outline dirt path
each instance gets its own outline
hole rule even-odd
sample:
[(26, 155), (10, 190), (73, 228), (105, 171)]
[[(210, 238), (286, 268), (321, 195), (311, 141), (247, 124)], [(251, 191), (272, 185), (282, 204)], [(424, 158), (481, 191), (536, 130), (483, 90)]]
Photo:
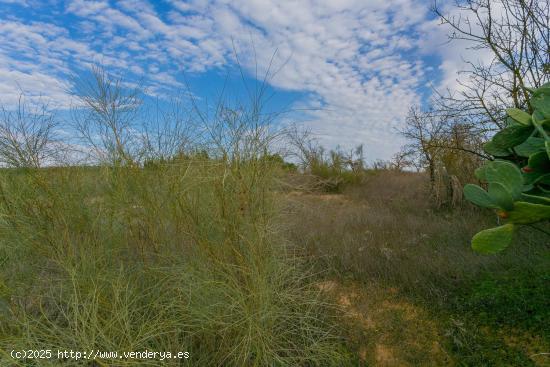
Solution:
[(343, 320), (361, 361), (370, 366), (447, 366), (455, 364), (441, 346), (442, 332), (434, 321), (430, 319), (426, 311), (400, 297), (397, 290), (392, 288), (384, 289), (373, 285), (366, 287), (362, 284), (351, 282), (344, 284), (334, 280), (327, 280), (317, 284), (318, 288), (340, 306), (344, 316)]

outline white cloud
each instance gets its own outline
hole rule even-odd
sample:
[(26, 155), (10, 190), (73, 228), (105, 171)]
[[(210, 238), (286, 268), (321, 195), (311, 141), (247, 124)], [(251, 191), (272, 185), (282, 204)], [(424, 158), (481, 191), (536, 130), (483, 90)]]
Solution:
[(0, 20), (0, 37), (2, 41), (0, 45), (0, 82), (2, 86), (0, 90), (0, 103), (9, 104), (16, 100), (22, 91), (30, 96), (43, 96), (55, 101), (57, 105), (68, 106), (69, 98), (65, 91), (70, 87), (67, 78), (71, 73), (70, 63), (84, 64), (96, 61), (100, 61), (106, 65), (114, 65), (128, 67), (128, 65), (113, 57), (99, 53), (86, 43), (72, 39), (66, 29), (52, 24), (37, 22), (26, 24), (19, 21), (10, 21)]
[[(424, 19), (427, 9), (416, 8), (412, 17), (400, 16), (413, 5), (411, 1), (389, 1), (379, 2), (349, 1), (345, 4), (333, 2), (289, 2), (245, 1), (233, 1), (230, 5), (222, 1), (210, 5), (213, 11), (202, 10), (211, 14), (217, 27), (221, 27), (218, 33), (232, 35), (238, 45), (246, 66), (252, 71), (256, 61), (265, 69), (272, 55), (268, 50), (280, 49), (274, 60), (275, 66), (285, 64), (284, 68), (272, 79), (271, 84), (285, 89), (311, 92), (313, 100), (321, 100), (325, 108), (310, 111), (308, 124), (321, 135), (321, 140), (332, 146), (338, 143), (346, 145), (365, 143), (367, 154), (374, 158), (387, 158), (398, 149), (402, 142), (395, 134), (395, 129), (402, 125), (409, 106), (420, 99), (415, 89), (423, 79), (423, 66), (413, 59), (404, 57), (402, 53), (410, 49), (416, 41), (406, 35)], [(254, 54), (251, 49), (250, 43), (263, 52)]]
[(64, 81), (38, 71), (28, 72), (29, 73), (13, 70), (9, 70), (0, 66), (0, 102), (8, 106), (17, 104), (20, 94), (24, 93), (29, 100), (46, 98), (48, 102), (53, 103), (58, 106), (67, 106), (69, 101), (66, 92), (67, 85)]
[(15, 4), (26, 7), (30, 5), (29, 4), (26, 0), (0, 0), (0, 3), (9, 4)]
[[(349, 145), (365, 143), (369, 158), (389, 158), (402, 144), (394, 129), (402, 125), (409, 106), (421, 100), (417, 88), (424, 85), (425, 69), (418, 47), (431, 47), (420, 39), (433, 29), (428, 14), (428, 2), (421, 0), (306, 0), (301, 1), (275, 0), (212, 0), (168, 1), (172, 6), (170, 11), (160, 14), (152, 3), (144, 0), (98, 1), (73, 0), (66, 3), (65, 12), (77, 17), (82, 25), (77, 32), (58, 25), (11, 20), (0, 22), (0, 56), (7, 62), (0, 65), (1, 81), (23, 80), (30, 89), (33, 78), (56, 85), (47, 91), (57, 98), (72, 64), (81, 65), (97, 61), (117, 69), (148, 76), (153, 90), (182, 86), (173, 76), (180, 70), (192, 73), (222, 67), (234, 61), (234, 45), (245, 70), (254, 75), (257, 63), (260, 76), (267, 70), (274, 52), (273, 69), (284, 66), (270, 81), (271, 85), (287, 90), (308, 92), (310, 100), (300, 101), (301, 105), (321, 104), (324, 108), (307, 111), (307, 124), (320, 134), (324, 143)], [(0, 99), (7, 96), (10, 91), (0, 89)], [(441, 67), (451, 69), (456, 66), (449, 61)], [(34, 89), (44, 85), (37, 82)]]

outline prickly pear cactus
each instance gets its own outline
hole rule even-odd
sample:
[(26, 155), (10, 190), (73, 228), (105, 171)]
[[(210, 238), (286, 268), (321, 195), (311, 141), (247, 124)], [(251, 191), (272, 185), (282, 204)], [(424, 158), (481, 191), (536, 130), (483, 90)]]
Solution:
[(534, 112), (530, 114), (518, 109), (507, 109), (507, 126), (500, 131), (484, 146), (484, 150), (496, 158), (476, 170), (476, 175), (480, 181), (487, 183), (487, 190), (470, 183), (464, 187), (465, 198), (479, 206), (494, 209), (504, 224), (498, 227), (484, 230), (476, 234), (471, 241), (473, 249), (482, 253), (495, 253), (501, 251), (511, 243), (518, 226), (550, 221), (550, 82), (537, 89), (531, 90), (531, 106)]

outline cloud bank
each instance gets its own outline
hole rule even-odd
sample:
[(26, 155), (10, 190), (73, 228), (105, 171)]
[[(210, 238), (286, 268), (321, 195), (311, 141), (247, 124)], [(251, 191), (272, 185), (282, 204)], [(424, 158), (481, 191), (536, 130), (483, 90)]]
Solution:
[(299, 92), (302, 97), (292, 107), (302, 110), (298, 119), (318, 133), (323, 143), (332, 147), (338, 144), (349, 146), (364, 143), (368, 159), (389, 158), (404, 143), (395, 130), (402, 126), (409, 106), (420, 103), (428, 92), (435, 71), (443, 72), (442, 79), (453, 77), (460, 55), (449, 47), (444, 52), (437, 46), (444, 43), (444, 30), (437, 30), (427, 2), (422, 0), (304, 0), (300, 1), (252, 0), (169, 0), (160, 2), (139, 0), (101, 1), (72, 0), (60, 3), (53, 1), (31, 4), (32, 0), (16, 5), (0, 0), (0, 6), (7, 9), (0, 18), (0, 101), (8, 104), (14, 102), (20, 89), (31, 95), (44, 95), (63, 105), (68, 103), (67, 88), (71, 85), (68, 76), (94, 62), (100, 62), (111, 70), (145, 80), (154, 93), (167, 93), (182, 86), (181, 74), (206, 75), (235, 64), (235, 51), (244, 70), (253, 76), (262, 76), (269, 67), (278, 71), (268, 82), (282, 93), (286, 91)]

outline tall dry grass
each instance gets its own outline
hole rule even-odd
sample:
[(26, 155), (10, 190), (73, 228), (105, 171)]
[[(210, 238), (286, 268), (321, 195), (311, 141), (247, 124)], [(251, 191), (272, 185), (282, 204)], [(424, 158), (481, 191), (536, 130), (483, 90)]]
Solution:
[[(345, 354), (339, 353), (339, 342), (326, 315), (326, 308), (299, 265), (287, 257), (272, 224), (271, 166), (262, 159), (238, 164), (227, 161), (199, 161), (192, 158), (172, 165), (145, 169), (130, 167), (64, 168), (3, 172), (1, 180), (1, 218), (2, 294), (1, 344), (4, 351), (11, 348), (122, 351), (189, 351), (193, 365), (255, 365), (339, 365)], [(125, 360), (105, 364), (131, 365), (136, 361)], [(58, 365), (59, 361), (51, 359), (42, 365)], [(163, 361), (167, 365), (177, 365), (180, 361)], [(75, 361), (65, 361), (66, 365), (80, 365)], [(149, 365), (160, 365), (160, 361), (149, 361)]]
[(317, 263), (320, 271), (344, 278), (350, 277), (367, 282), (376, 281), (427, 296), (433, 301), (441, 303), (448, 301), (449, 293), (460, 285), (491, 269), (518, 267), (528, 268), (534, 259), (544, 259), (544, 238), (536, 233), (525, 231), (517, 241), (522, 243), (500, 256), (487, 257), (473, 252), (470, 247), (470, 237), (480, 229), (496, 220), (488, 211), (480, 210), (468, 205), (453, 209), (438, 209), (434, 207), (429, 195), (429, 180), (425, 174), (382, 170), (370, 172), (361, 184), (348, 187), (342, 195), (325, 195), (296, 192), (286, 195), (285, 224), (297, 252)]
[[(2, 169), (0, 174), (0, 360), (4, 366), (16, 363), (9, 355), (11, 349), (93, 350), (127, 352), (132, 351), (189, 352), (189, 366), (338, 366), (347, 364), (348, 357), (331, 316), (332, 308), (323, 301), (304, 267), (288, 254), (274, 223), (274, 192), (278, 171), (267, 153), (271, 137), (268, 125), (258, 106), (261, 98), (256, 94), (250, 105), (230, 106), (219, 104), (212, 117), (197, 110), (193, 128), (200, 129), (191, 147), (180, 144), (183, 136), (169, 137), (183, 129), (168, 118), (167, 124), (149, 132), (160, 132), (155, 141), (174, 142), (175, 146), (161, 147), (163, 151), (149, 150), (153, 136), (138, 134), (134, 128), (138, 101), (134, 90), (128, 97), (118, 81), (111, 81), (105, 73), (97, 72), (81, 96), (76, 127), (83, 144), (87, 142), (95, 164), (44, 168)], [(182, 365), (179, 359), (163, 360), (97, 359), (95, 363), (101, 365)], [(52, 359), (38, 361), (43, 366), (82, 365), (82, 361)]]

